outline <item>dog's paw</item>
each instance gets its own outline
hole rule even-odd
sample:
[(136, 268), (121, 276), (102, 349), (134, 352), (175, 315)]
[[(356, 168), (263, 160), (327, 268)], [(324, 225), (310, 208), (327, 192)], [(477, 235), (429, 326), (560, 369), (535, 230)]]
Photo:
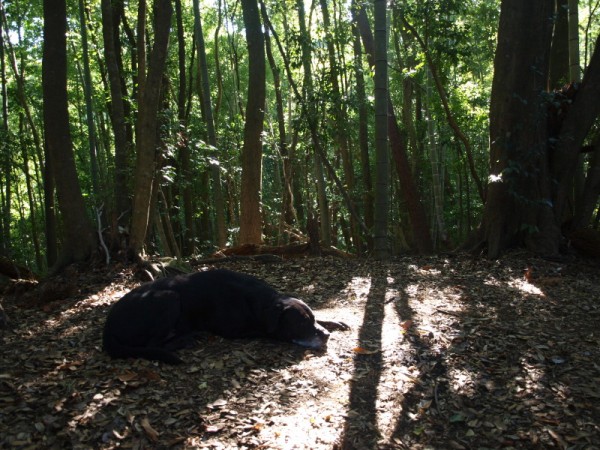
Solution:
[(337, 321), (324, 321), (318, 320), (320, 321), (317, 321), (321, 326), (329, 331), (340, 330), (345, 331), (350, 330), (350, 326), (343, 322)]

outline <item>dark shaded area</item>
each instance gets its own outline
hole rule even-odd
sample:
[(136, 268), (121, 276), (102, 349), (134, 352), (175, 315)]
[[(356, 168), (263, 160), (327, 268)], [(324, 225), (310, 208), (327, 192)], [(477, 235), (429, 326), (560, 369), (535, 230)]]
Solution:
[(350, 387), (348, 416), (341, 442), (341, 449), (373, 448), (381, 436), (377, 427), (377, 395), (383, 362), (381, 350), (382, 330), (382, 322), (384, 318), (385, 298), (387, 281), (384, 273), (371, 273), (371, 286), (367, 299), (358, 339), (359, 348), (369, 352), (364, 354), (357, 354), (354, 359), (353, 377), (350, 381)]

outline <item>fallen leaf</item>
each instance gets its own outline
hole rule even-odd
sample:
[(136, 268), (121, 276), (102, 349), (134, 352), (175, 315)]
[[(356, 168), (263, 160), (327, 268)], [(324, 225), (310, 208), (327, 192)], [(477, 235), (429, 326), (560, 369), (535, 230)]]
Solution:
[(159, 433), (151, 426), (147, 417), (145, 417), (141, 419), (140, 423), (146, 434), (149, 439), (154, 442), (157, 442), (159, 438)]
[(358, 354), (367, 354), (365, 355), (375, 354), (381, 351), (378, 349), (371, 350), (360, 347), (357, 347), (353, 349), (354, 352)]

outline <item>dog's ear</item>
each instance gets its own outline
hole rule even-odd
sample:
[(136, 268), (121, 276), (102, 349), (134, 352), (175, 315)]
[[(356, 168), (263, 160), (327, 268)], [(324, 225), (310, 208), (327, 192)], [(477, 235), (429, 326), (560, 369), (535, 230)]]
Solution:
[(266, 330), (267, 334), (271, 335), (277, 332), (280, 324), (280, 320), (284, 311), (288, 307), (283, 304), (278, 302), (273, 304), (272, 304), (265, 308), (261, 317), (263, 322), (264, 328)]

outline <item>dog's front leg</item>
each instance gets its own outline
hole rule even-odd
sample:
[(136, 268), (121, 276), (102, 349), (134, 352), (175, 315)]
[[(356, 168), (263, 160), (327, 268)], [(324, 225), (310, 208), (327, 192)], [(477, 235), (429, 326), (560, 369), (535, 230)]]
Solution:
[(345, 331), (351, 329), (348, 325), (343, 322), (333, 321), (329, 321), (317, 320), (317, 323), (329, 331), (341, 330)]

